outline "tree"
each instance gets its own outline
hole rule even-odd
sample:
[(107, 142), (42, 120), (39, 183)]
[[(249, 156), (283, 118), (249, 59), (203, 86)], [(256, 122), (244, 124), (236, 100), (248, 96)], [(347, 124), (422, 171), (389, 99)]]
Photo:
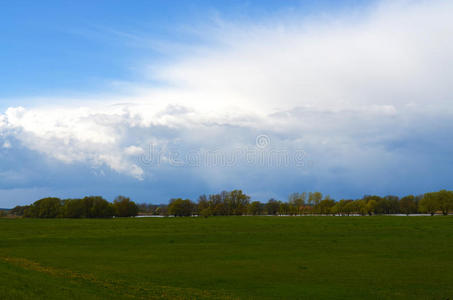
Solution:
[(99, 196), (89, 196), (82, 199), (69, 199), (63, 200), (62, 216), (66, 218), (103, 218), (112, 217), (114, 214), (114, 209), (111, 203)]
[(123, 196), (118, 196), (114, 201), (113, 205), (114, 215), (118, 217), (127, 217), (136, 216), (138, 213), (138, 208), (136, 204), (128, 198)]
[(30, 205), (25, 205), (27, 206), (18, 206), (14, 207), (11, 211), (11, 215), (12, 214), (16, 216), (24, 216), (26, 210), (30, 208)]
[(229, 194), (227, 191), (223, 191), (219, 194), (220, 200), (222, 205), (217, 206), (222, 209), (223, 213), (222, 211), (221, 215), (232, 215), (233, 211), (232, 207), (231, 198), (230, 199)]
[[(201, 195), (198, 200), (197, 209), (198, 214), (199, 214), (204, 210), (209, 210), (209, 202), (206, 195)], [(205, 212), (206, 214), (206, 211)]]
[(437, 193), (426, 193), (422, 199), (420, 200), (419, 207), (421, 212), (429, 213), (433, 216), (438, 209), (439, 211), (439, 203), (437, 195)]
[(355, 201), (351, 200), (348, 200), (346, 204), (344, 206), (344, 212), (349, 216), (351, 214), (357, 213), (358, 209)]
[(369, 199), (366, 205), (367, 205), (367, 211), (370, 216), (375, 213), (377, 204), (377, 201), (375, 199), (371, 199), (370, 201)]
[(332, 208), (336, 205), (335, 200), (332, 199), (328, 196), (326, 196), (325, 199), (320, 202), (318, 206), (319, 206), (319, 213), (324, 214), (322, 215), (327, 215), (332, 213)]
[(168, 205), (164, 204), (159, 205), (154, 211), (153, 214), (155, 215), (168, 216), (169, 214), (168, 209)]
[(294, 214), (300, 215), (303, 213), (306, 200), (306, 194), (305, 192), (303, 193), (294, 193), (289, 196), (289, 204), (295, 209)]
[(261, 204), (259, 201), (252, 201), (248, 206), (248, 214), (251, 215), (260, 215), (262, 213), (262, 209)]
[(271, 198), (266, 204), (266, 210), (268, 215), (277, 215), (278, 211), (279, 213), (280, 205), (280, 201), (274, 200), (276, 199)]
[(138, 204), (137, 205), (138, 209), (138, 213), (149, 214), (153, 214), (158, 206), (156, 205), (145, 203), (140, 203)]
[(358, 213), (362, 216), (364, 216), (368, 214), (368, 207), (366, 201), (362, 199), (354, 201), (355, 203), (356, 208)]
[[(96, 218), (103, 218), (112, 217), (114, 214), (114, 209), (112, 205), (108, 201), (103, 198), (99, 196), (93, 196), (89, 197), (85, 197), (83, 200), (89, 205), (86, 206), (87, 210), (87, 217)], [(123, 197), (124, 204), (123, 205), (127, 207), (128, 216), (136, 216), (138, 212), (138, 206), (128, 198)]]
[(288, 214), (292, 216), (299, 215), (299, 208), (295, 205), (294, 204), (294, 203), (289, 202), (288, 204), (287, 202), (288, 208)]
[(388, 214), (396, 214), (400, 213), (400, 208), (399, 197), (397, 196), (389, 195), (385, 197), (384, 197), (388, 202)]
[(231, 214), (236, 215), (242, 215), (246, 213), (247, 211), (247, 207), (249, 203), (250, 199), (250, 197), (242, 192), (242, 190), (234, 190), (228, 193), (226, 198), (229, 204), (230, 208), (229, 210)]
[(309, 205), (313, 206), (313, 208), (312, 212), (315, 213), (320, 213), (319, 208), (319, 204), (322, 200), (322, 193), (318, 192), (313, 192), (315, 193), (310, 192), (308, 201)]
[(200, 212), (199, 210), (199, 215), (200, 217), (204, 217), (206, 218), (212, 215), (212, 213), (210, 209), (209, 208), (206, 208), (202, 209)]
[(83, 199), (68, 199), (63, 201), (63, 216), (66, 218), (81, 218), (86, 217), (85, 208), (85, 206), (82, 200)]
[(400, 204), (400, 209), (401, 213), (408, 215), (412, 213), (416, 213), (417, 211), (417, 206), (415, 200), (415, 196), (411, 195), (409, 195), (402, 198), (401, 197)]
[(452, 191), (442, 190), (437, 193), (437, 196), (439, 205), (439, 209), (442, 211), (443, 215), (448, 215), (449, 211), (453, 211), (453, 193)]
[(389, 200), (385, 198), (381, 198), (377, 203), (375, 209), (375, 213), (378, 214), (389, 214), (391, 209), (390, 208), (390, 204)]
[(288, 203), (284, 202), (280, 202), (279, 209), (279, 215), (288, 215), (289, 213), (290, 208)]
[(55, 218), (61, 214), (61, 210), (62, 206), (61, 200), (58, 198), (54, 198), (48, 197), (50, 198), (45, 198), (37, 201), (32, 204), (25, 212), (24, 216), (38, 218)]
[(209, 201), (208, 199), (209, 207), (213, 215), (225, 215), (226, 213), (222, 198), (223, 197), (219, 194), (212, 194), (210, 195), (209, 196)]
[(214, 208), (214, 215), (221, 215), (226, 216), (224, 215), (229, 215), (229, 212), (226, 205), (222, 202), (217, 204), (216, 205)]
[(332, 207), (332, 213), (342, 215), (348, 214), (349, 216), (349, 212), (347, 212), (347, 208), (346, 205), (352, 200), (348, 200), (342, 199), (333, 206), (335, 207)]
[(174, 215), (175, 217), (180, 216), (178, 217), (188, 216), (192, 216), (195, 205), (190, 201), (192, 200), (186, 199), (184, 200), (180, 198), (175, 198), (177, 199), (171, 199), (168, 207), (169, 213), (170, 215)]

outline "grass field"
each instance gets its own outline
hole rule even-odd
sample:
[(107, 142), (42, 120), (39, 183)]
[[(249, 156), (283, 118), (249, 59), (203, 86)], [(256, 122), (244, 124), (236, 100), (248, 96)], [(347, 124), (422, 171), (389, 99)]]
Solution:
[(453, 299), (453, 217), (237, 217), (112, 219), (105, 220), (75, 219), (0, 219), (0, 299), (161, 299), (424, 299)]

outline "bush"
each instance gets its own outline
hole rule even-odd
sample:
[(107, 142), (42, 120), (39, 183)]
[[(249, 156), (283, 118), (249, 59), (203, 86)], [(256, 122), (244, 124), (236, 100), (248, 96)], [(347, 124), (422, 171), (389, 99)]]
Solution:
[(206, 218), (212, 215), (212, 213), (210, 209), (208, 208), (204, 208), (206, 209), (202, 209), (199, 213), (199, 217), (204, 217)]

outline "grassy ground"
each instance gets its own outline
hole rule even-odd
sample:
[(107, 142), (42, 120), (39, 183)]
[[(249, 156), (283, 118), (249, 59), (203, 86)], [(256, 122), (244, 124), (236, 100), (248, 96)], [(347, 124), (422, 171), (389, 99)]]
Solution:
[(0, 219), (0, 299), (190, 299), (428, 299), (453, 299), (453, 217), (235, 217), (122, 219), (99, 220), (66, 220)]

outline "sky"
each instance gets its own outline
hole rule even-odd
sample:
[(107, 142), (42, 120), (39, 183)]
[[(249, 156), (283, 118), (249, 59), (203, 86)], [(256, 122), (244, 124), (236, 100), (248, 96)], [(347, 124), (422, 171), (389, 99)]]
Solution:
[(241, 188), (255, 200), (266, 201), (272, 197), (284, 201), (291, 192), (320, 191), (337, 199), (361, 197), (365, 194), (390, 195), (418, 194), (441, 189), (452, 189), (451, 174), (453, 167), (453, 2), (437, 0), (346, 1), (48, 1), (7, 1), (0, 6), (0, 208), (28, 204), (47, 196), (66, 198), (101, 195), (111, 201), (118, 195), (127, 195), (137, 202), (164, 203), (175, 197), (196, 199), (199, 195)]

